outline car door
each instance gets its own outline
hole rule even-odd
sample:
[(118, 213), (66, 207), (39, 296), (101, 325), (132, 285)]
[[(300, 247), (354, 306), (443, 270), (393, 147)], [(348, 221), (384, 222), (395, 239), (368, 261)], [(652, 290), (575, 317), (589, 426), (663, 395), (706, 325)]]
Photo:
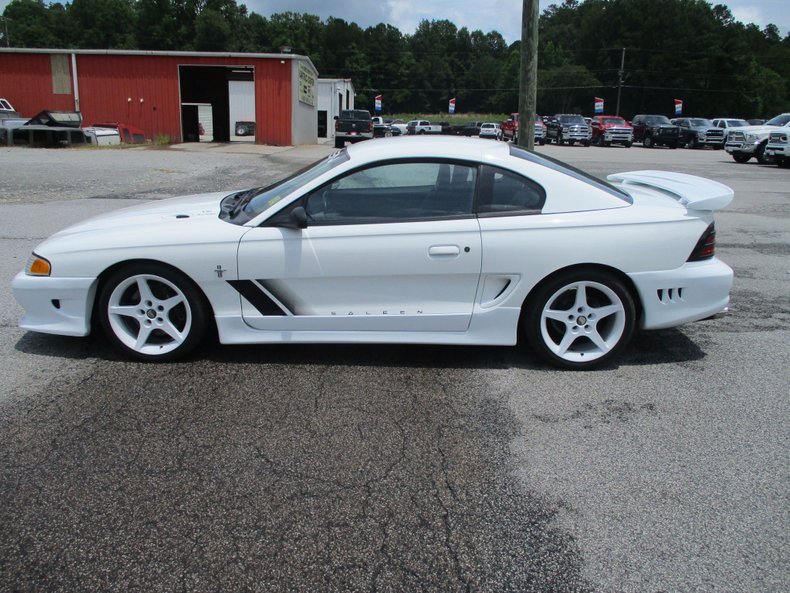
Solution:
[[(469, 327), (478, 283), (482, 257), (479, 225), (472, 211), (478, 171), (476, 165), (424, 159), (384, 163), (345, 174), (301, 198), (261, 226), (246, 233), (239, 245), (237, 287), (241, 295), (243, 320), (249, 325), (260, 330), (342, 331), (463, 332)], [(307, 220), (307, 228), (286, 228), (293, 211), (303, 207)]]

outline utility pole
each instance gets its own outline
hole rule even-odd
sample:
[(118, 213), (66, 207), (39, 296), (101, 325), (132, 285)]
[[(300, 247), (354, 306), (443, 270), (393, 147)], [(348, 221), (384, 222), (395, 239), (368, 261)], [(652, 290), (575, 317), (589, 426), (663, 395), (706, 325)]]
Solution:
[(534, 151), (534, 128), (536, 108), (538, 45), (539, 0), (523, 0), (522, 19), (520, 80), (519, 85), (519, 120), (518, 145)]
[(626, 48), (622, 48), (621, 60), (621, 64), (618, 73), (618, 89), (616, 111), (615, 115), (620, 116), (620, 111), (621, 93), (623, 84), (624, 72), (624, 68), (625, 56)]

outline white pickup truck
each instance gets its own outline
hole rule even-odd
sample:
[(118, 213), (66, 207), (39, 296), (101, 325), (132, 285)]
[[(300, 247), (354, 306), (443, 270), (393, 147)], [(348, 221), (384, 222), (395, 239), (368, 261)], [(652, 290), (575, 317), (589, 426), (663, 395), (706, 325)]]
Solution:
[(407, 133), (410, 135), (437, 134), (441, 134), (442, 130), (442, 126), (439, 124), (432, 124), (426, 120), (412, 120), (407, 123)]
[(781, 127), (790, 127), (790, 113), (784, 113), (767, 121), (764, 125), (739, 127), (729, 131), (725, 145), (725, 149), (737, 163), (745, 163), (753, 157), (761, 164), (768, 164), (771, 160), (771, 156), (765, 152), (769, 141), (769, 135)]

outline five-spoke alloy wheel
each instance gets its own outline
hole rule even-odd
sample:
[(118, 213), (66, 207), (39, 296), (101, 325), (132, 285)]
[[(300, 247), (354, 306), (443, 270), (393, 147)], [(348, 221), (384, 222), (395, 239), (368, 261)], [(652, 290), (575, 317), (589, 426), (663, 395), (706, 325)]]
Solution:
[(99, 318), (108, 338), (123, 350), (140, 359), (147, 360), (171, 360), (183, 356), (197, 345), (205, 332), (206, 310), (202, 296), (190, 281), (180, 273), (161, 265), (140, 263), (128, 266), (116, 272), (104, 283), (99, 300)]
[(586, 369), (603, 365), (620, 352), (630, 339), (635, 323), (635, 307), (633, 299), (626, 287), (615, 277), (597, 270), (576, 270), (561, 274), (538, 288), (528, 304), (525, 319), (525, 333), (530, 344), (537, 354), (556, 366), (572, 369)]

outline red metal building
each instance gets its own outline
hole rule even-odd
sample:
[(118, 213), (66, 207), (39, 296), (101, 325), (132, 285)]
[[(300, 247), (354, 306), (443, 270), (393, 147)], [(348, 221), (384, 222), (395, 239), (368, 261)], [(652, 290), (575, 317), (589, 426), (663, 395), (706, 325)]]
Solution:
[(267, 54), (90, 50), (67, 50), (0, 48), (0, 97), (7, 98), (23, 116), (32, 116), (43, 110), (82, 111), (84, 125), (100, 122), (122, 122), (141, 128), (148, 138), (168, 136), (175, 141), (195, 141), (209, 137), (215, 141), (252, 140), (262, 144), (283, 145), (315, 143), (317, 138), (316, 93), (317, 71), (308, 57), (292, 54)]

